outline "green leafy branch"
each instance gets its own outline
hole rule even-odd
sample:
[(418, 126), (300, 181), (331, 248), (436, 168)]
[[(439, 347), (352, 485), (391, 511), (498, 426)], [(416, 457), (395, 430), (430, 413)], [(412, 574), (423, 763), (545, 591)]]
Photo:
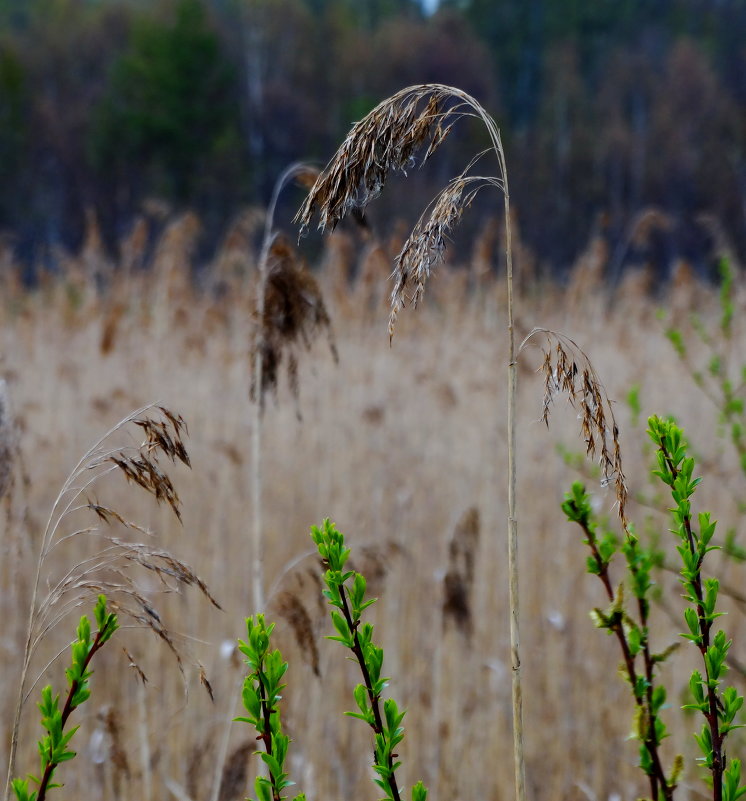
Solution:
[[(594, 609), (592, 615), (597, 626), (616, 637), (623, 655), (623, 674), (630, 685), (636, 706), (634, 733), (639, 742), (640, 767), (649, 778), (652, 799), (672, 799), (683, 765), (682, 756), (676, 756), (669, 775), (665, 772), (659, 751), (662, 741), (668, 735), (660, 713), (666, 699), (666, 688), (655, 681), (656, 667), (668, 657), (672, 649), (653, 654), (650, 647), (648, 622), (650, 609), (650, 593), (653, 585), (650, 574), (654, 561), (652, 552), (640, 546), (636, 536), (630, 531), (621, 547), (615, 533), (608, 531), (599, 532), (598, 524), (593, 520), (590, 499), (583, 485), (576, 481), (562, 503), (562, 508), (568, 519), (581, 527), (591, 553), (587, 560), (587, 569), (590, 574), (598, 576), (604, 586), (610, 605), (606, 610)], [(638, 620), (634, 619), (625, 609), (624, 584), (620, 583), (615, 590), (610, 573), (610, 565), (615, 555), (621, 551), (625, 557), (633, 594), (637, 603)]]
[[(38, 705), (41, 715), (41, 723), (47, 734), (39, 740), (38, 745), (41, 761), (40, 778), (32, 775), (25, 779), (15, 778), (11, 785), (18, 801), (44, 801), (48, 790), (61, 785), (52, 782), (57, 765), (75, 758), (76, 752), (69, 749), (69, 743), (79, 727), (75, 727), (65, 733), (65, 727), (72, 712), (90, 697), (89, 679), (92, 673), (89, 667), (93, 657), (111, 637), (118, 627), (117, 615), (106, 611), (106, 597), (100, 594), (93, 613), (99, 630), (92, 636), (90, 621), (84, 614), (81, 618), (77, 630), (77, 639), (72, 644), (71, 666), (65, 670), (68, 683), (68, 694), (62, 710), (59, 705), (60, 695), (53, 695), (52, 686), (45, 686), (41, 692), (41, 701)], [(37, 790), (30, 790), (30, 781), (39, 786)]]
[[(244, 681), (242, 693), (243, 705), (249, 715), (234, 719), (254, 726), (258, 734), (257, 738), (264, 743), (265, 752), (257, 752), (268, 768), (269, 778), (258, 775), (254, 783), (258, 801), (282, 801), (285, 797), (281, 792), (293, 784), (284, 768), (290, 739), (282, 730), (279, 706), (282, 690), (286, 685), (281, 683), (288, 667), (279, 650), (270, 650), (270, 639), (275, 623), (266, 625), (264, 615), (258, 614), (246, 619), (247, 639), (238, 641), (239, 650), (245, 655), (249, 671)], [(292, 801), (305, 801), (305, 794), (298, 794)]]
[[(693, 701), (683, 708), (699, 711), (705, 717), (702, 729), (693, 735), (703, 755), (700, 760), (710, 771), (713, 801), (736, 801), (746, 793), (746, 787), (741, 786), (741, 765), (738, 759), (727, 761), (724, 745), (728, 733), (739, 726), (735, 719), (744, 701), (734, 687), (722, 687), (731, 642), (722, 630), (715, 631), (715, 621), (724, 614), (716, 610), (720, 586), (717, 579), (703, 576), (702, 567), (707, 554), (720, 546), (714, 544), (716, 525), (709, 513), (700, 513), (694, 518), (691, 499), (702, 479), (694, 476), (695, 460), (689, 456), (683, 432), (673, 421), (652, 417), (648, 421), (648, 434), (656, 449), (656, 467), (651, 473), (668, 487), (674, 502), (672, 532), (679, 539), (676, 548), (681, 560), (680, 579), (688, 605), (683, 612), (687, 630), (682, 636), (699, 648), (704, 664), (704, 674), (696, 669), (688, 682)], [(582, 484), (577, 481), (561, 506), (569, 520), (581, 526), (591, 553), (588, 559), (588, 572), (601, 578), (611, 604), (608, 610), (594, 610), (593, 616), (598, 626), (616, 635), (624, 657), (624, 672), (632, 687), (637, 708), (635, 733), (640, 741), (640, 767), (650, 777), (651, 799), (671, 799), (683, 766), (682, 757), (676, 756), (669, 778), (661, 771), (658, 747), (667, 733), (659, 714), (667, 697), (665, 687), (655, 684), (656, 667), (668, 657), (673, 648), (656, 655), (650, 651), (648, 627), (652, 582), (650, 572), (661, 560), (657, 548), (642, 549), (633, 531), (629, 530), (621, 547), (612, 532), (601, 532), (592, 518), (590, 500)], [(623, 584), (615, 591), (609, 573), (610, 562), (619, 550), (625, 555), (628, 580), (637, 601), (637, 622), (625, 611)]]
[(687, 446), (682, 430), (671, 421), (651, 416), (648, 433), (657, 448), (658, 469), (653, 472), (669, 487), (675, 506), (672, 511), (675, 526), (672, 530), (679, 539), (677, 550), (682, 560), (681, 577), (685, 600), (690, 604), (683, 612), (688, 631), (682, 635), (699, 649), (704, 663), (704, 677), (698, 670), (693, 672), (689, 684), (694, 702), (686, 707), (700, 711), (705, 719), (702, 730), (694, 736), (703, 754), (702, 761), (711, 772), (714, 801), (734, 801), (746, 792), (746, 787), (740, 787), (740, 761), (735, 759), (727, 766), (724, 744), (727, 734), (738, 726), (733, 720), (743, 704), (743, 699), (732, 686), (721, 689), (723, 675), (727, 670), (726, 659), (732, 642), (722, 630), (713, 632), (715, 620), (723, 614), (716, 610), (720, 582), (715, 578), (702, 578), (702, 566), (707, 553), (719, 547), (711, 543), (717, 526), (707, 512), (698, 514), (696, 526), (692, 517), (691, 499), (702, 478), (693, 478), (694, 458), (687, 456)]
[[(406, 712), (400, 711), (394, 699), (389, 698), (381, 703), (381, 695), (389, 680), (382, 675), (384, 650), (373, 642), (373, 625), (362, 621), (362, 614), (376, 599), (365, 600), (366, 582), (365, 577), (354, 571), (345, 569), (351, 550), (345, 546), (344, 537), (329, 520), (325, 519), (320, 527), (312, 526), (311, 535), (326, 568), (324, 578), (326, 586), (324, 594), (332, 608), (331, 617), (337, 635), (327, 638), (341, 643), (352, 652), (361, 670), (364, 682), (355, 686), (354, 697), (359, 711), (345, 713), (367, 723), (374, 732), (374, 770), (377, 775), (374, 781), (383, 790), (388, 801), (402, 801), (396, 778), (396, 771), (401, 764), (395, 749), (403, 739), (404, 730), (401, 724)], [(428, 791), (420, 780), (412, 789), (412, 801), (426, 801)]]

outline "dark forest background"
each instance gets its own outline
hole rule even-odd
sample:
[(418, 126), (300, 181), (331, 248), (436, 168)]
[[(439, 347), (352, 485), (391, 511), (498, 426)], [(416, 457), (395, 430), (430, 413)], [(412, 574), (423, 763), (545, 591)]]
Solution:
[[(502, 131), (520, 235), (544, 268), (561, 276), (594, 235), (606, 237), (617, 269), (636, 258), (634, 228), (653, 211), (659, 223), (645, 244), (648, 259), (663, 277), (676, 261), (687, 260), (703, 276), (711, 272), (715, 254), (726, 246), (743, 258), (746, 247), (746, 1), (726, 0), (444, 0), (430, 16), (413, 0), (0, 0), (0, 232), (23, 261), (48, 263), (59, 248), (78, 248), (92, 213), (96, 215), (108, 247), (114, 249), (138, 215), (165, 216), (188, 208), (200, 215), (205, 249), (214, 244), (241, 207), (266, 203), (277, 175), (295, 159), (326, 162), (353, 123), (389, 94), (408, 84), (436, 81), (455, 85), (475, 95), (495, 116)], [(373, 209), (375, 224), (385, 231), (401, 216), (415, 217), (426, 199), (482, 145), (481, 133), (466, 126), (426, 169)], [(490, 212), (488, 202), (473, 215), (472, 226)]]

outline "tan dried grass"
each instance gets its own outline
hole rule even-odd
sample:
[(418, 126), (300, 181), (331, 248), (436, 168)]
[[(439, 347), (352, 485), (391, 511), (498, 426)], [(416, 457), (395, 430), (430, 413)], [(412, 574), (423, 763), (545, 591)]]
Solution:
[[(100, 594), (106, 595), (113, 611), (156, 634), (173, 654), (183, 674), (182, 648), (129, 567), (132, 563), (155, 573), (161, 580), (163, 589), (170, 592), (193, 584), (217, 606), (205, 583), (183, 562), (167, 551), (148, 544), (121, 539), (101, 530), (120, 527), (125, 533), (152, 536), (143, 526), (127, 519), (113, 508), (91, 500), (106, 477), (119, 469), (128, 481), (138, 485), (158, 501), (167, 503), (180, 520), (180, 502), (170, 478), (161, 466), (161, 458), (190, 465), (182, 437), (185, 432), (184, 420), (162, 405), (140, 409), (113, 427), (84, 454), (66, 480), (54, 503), (39, 546), (22, 657), (19, 661), (20, 676), (9, 752), (6, 797), (14, 774), (22, 713), (34, 689), (44, 673), (56, 660), (61, 651), (32, 679), (30, 673), (38, 652), (47, 636), (81, 607)], [(60, 562), (61, 556), (80, 540), (89, 542), (85, 557), (63, 566), (57, 575), (49, 572), (52, 553)], [(110, 441), (128, 426), (137, 427), (143, 432), (144, 441), (113, 448)], [(79, 524), (76, 518), (83, 512), (91, 513), (94, 520)]]
[[(266, 573), (271, 580), (308, 548), (307, 525), (330, 513), (355, 544), (380, 548), (391, 537), (408, 550), (405, 558), (382, 554), (373, 618), (391, 661), (392, 687), (408, 709), (406, 765), (446, 793), (448, 764), (434, 757), (434, 705), (439, 694), (451, 727), (443, 747), (453, 754), (503, 753), (510, 748), (510, 663), (502, 655), (507, 646), (505, 553), (493, 536), (506, 514), (505, 492), (495, 489), (499, 468), (493, 457), (505, 434), (483, 426), (505, 400), (506, 384), (491, 370), (473, 368), (507, 361), (506, 345), (497, 335), (500, 281), (487, 285), (481, 304), (467, 295), (452, 298), (459, 312), (427, 302), (415, 321), (421, 337), (408, 334), (413, 318), (401, 316), (398, 346), (389, 351), (378, 320), (332, 308), (340, 357), (339, 368), (326, 357), (300, 376), (307, 425), (297, 426), (289, 392), (281, 385), (278, 408), (264, 417)], [(190, 423), (193, 470), (178, 477), (184, 526), (164, 507), (159, 511), (120, 481), (108, 482), (105, 504), (162, 532), (162, 545), (181, 554), (210, 587), (218, 587), (225, 614), (187, 594), (167, 593), (158, 603), (173, 629), (194, 635), (186, 644), (208, 669), (216, 706), (201, 688), (186, 701), (169, 653), (125, 632), (130, 656), (106, 655), (93, 680), (95, 697), (134, 714), (124, 717), (120, 734), (131, 768), (118, 797), (147, 798), (146, 778), (158, 798), (176, 778), (193, 799), (208, 797), (223, 709), (235, 696), (236, 666), (219, 655), (221, 641), (240, 636), (248, 595), (246, 489), (249, 483), (246, 344), (250, 338), (250, 298), (245, 289), (226, 297), (195, 295), (185, 329), (169, 329), (154, 351), (152, 327), (123, 324), (110, 357), (100, 357), (100, 305), (69, 329), (64, 296), (56, 293), (22, 294), (23, 314), (6, 312), (18, 299), (5, 297), (3, 373), (9, 380), (30, 480), (19, 511), (25, 547), (36, 546), (52, 489), (90, 440), (90, 428), (156, 396), (176, 405)], [(528, 774), (549, 798), (636, 796), (641, 791), (626, 719), (617, 712), (627, 702), (623, 685), (598, 678), (615, 674), (616, 658), (593, 630), (586, 611), (596, 603), (594, 584), (584, 576), (582, 548), (556, 512), (572, 473), (554, 448), (576, 449), (577, 412), (555, 402), (549, 432), (536, 422), (542, 413), (533, 389), (518, 398), (518, 440), (529, 479), (518, 488), (522, 513), (523, 607), (530, 622), (523, 635)], [(642, 323), (633, 327), (617, 306), (604, 311), (591, 294), (569, 310), (563, 291), (548, 284), (532, 298), (546, 327), (566, 330), (577, 343), (594, 343), (590, 354), (611, 398), (623, 398), (632, 383), (640, 383), (643, 412), (674, 413), (698, 444), (714, 441), (716, 422), (704, 413), (696, 392), (680, 392), (680, 374), (647, 296), (641, 298)], [(369, 745), (341, 715), (349, 706), (350, 680), (331, 645), (319, 641), (319, 669), (324, 677), (324, 691), (302, 659), (291, 661), (286, 693), (295, 757), (293, 776), (314, 797), (363, 797), (370, 781), (359, 760)], [(473, 584), (474, 648), (455, 645), (449, 657), (431, 633), (441, 629), (440, 603), (456, 515), (474, 503), (483, 522)], [(464, 797), (502, 798), (513, 777), (509, 760), (479, 759), (454, 787)], [(725, 451), (717, 453), (723, 479), (704, 482), (699, 491), (706, 507), (716, 509), (724, 528), (737, 519), (738, 465)], [(84, 719), (76, 768), (66, 775), (66, 794), (87, 801), (105, 792), (85, 744), (93, 722)], [(624, 405), (614, 406), (624, 442), (632, 510), (648, 468)], [(314, 565), (302, 564), (303, 587), (293, 574), (280, 587), (298, 595), (315, 624), (320, 597)], [(163, 736), (153, 740), (146, 762), (140, 759), (139, 704)], [(696, 302), (703, 319), (717, 321), (717, 293), (703, 283)], [(132, 300), (133, 319), (151, 317), (155, 299), (147, 287)], [(19, 658), (5, 630), (0, 669), (8, 676)], [(8, 622), (23, 616), (25, 601), (6, 592), (3, 607)], [(731, 586), (743, 584), (743, 566), (722, 562), (720, 573)], [(284, 650), (297, 651), (293, 631), (282, 619), (276, 628)], [(686, 688), (689, 672), (671, 665), (672, 695)], [(24, 765), (35, 762), (34, 729), (24, 732)], [(728, 618), (736, 643), (744, 636), (744, 618), (734, 611)], [(205, 337), (202, 326), (208, 311), (227, 320)], [(445, 659), (440, 694), (429, 679), (434, 664)], [(673, 731), (671, 752), (689, 749), (684, 731)], [(595, 487), (601, 510), (615, 501), (615, 492)], [(6, 682), (1, 704), (7, 733), (12, 716)], [(21, 592), (31, 581), (28, 564), (17, 572)], [(150, 679), (140, 698), (136, 668)], [(243, 733), (233, 730), (229, 753), (240, 746)], [(552, 570), (536, 573), (550, 555)], [(54, 652), (65, 647), (64, 637), (54, 640)]]

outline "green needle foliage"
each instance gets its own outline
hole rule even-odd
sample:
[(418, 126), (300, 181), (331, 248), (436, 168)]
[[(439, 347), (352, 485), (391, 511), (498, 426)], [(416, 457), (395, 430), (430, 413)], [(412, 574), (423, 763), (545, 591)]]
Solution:
[[(746, 787), (741, 785), (739, 759), (726, 760), (725, 739), (729, 732), (740, 725), (734, 722), (744, 700), (734, 687), (723, 686), (723, 676), (727, 670), (726, 659), (731, 643), (723, 630), (715, 630), (715, 622), (723, 613), (717, 611), (719, 583), (716, 578), (704, 576), (702, 570), (707, 553), (718, 548), (713, 542), (716, 526), (708, 512), (693, 514), (691, 500), (702, 478), (694, 477), (695, 460), (689, 454), (683, 431), (672, 421), (652, 416), (648, 421), (648, 434), (656, 448), (657, 468), (651, 472), (669, 488), (674, 503), (672, 532), (677, 539), (676, 549), (681, 559), (680, 580), (687, 605), (683, 614), (687, 629), (681, 636), (695, 645), (702, 656), (703, 672), (695, 669), (689, 683), (692, 701), (683, 708), (700, 712), (704, 719), (703, 727), (694, 736), (702, 754), (700, 761), (709, 770), (713, 801), (735, 801), (746, 793)], [(666, 697), (666, 688), (658, 681), (657, 666), (669, 656), (673, 649), (652, 653), (649, 640), (650, 597), (653, 584), (650, 573), (658, 558), (654, 549), (643, 548), (632, 530), (628, 530), (622, 544), (613, 532), (603, 531), (593, 519), (589, 497), (581, 483), (576, 482), (561, 505), (567, 518), (581, 526), (591, 553), (588, 559), (588, 572), (600, 577), (611, 605), (607, 610), (594, 609), (593, 616), (597, 626), (616, 636), (624, 658), (623, 672), (631, 687), (636, 706), (634, 733), (640, 742), (640, 767), (649, 778), (652, 799), (672, 799), (683, 765), (682, 757), (677, 756), (670, 771), (665, 773), (658, 749), (668, 732), (660, 716)], [(615, 590), (610, 575), (610, 564), (620, 550), (626, 559), (627, 579), (635, 599), (636, 610), (633, 616), (625, 607), (623, 582)]]
[[(41, 715), (41, 723), (47, 734), (39, 740), (38, 745), (41, 761), (40, 777), (31, 775), (26, 779), (15, 778), (12, 783), (12, 788), (18, 801), (43, 801), (48, 790), (61, 785), (52, 782), (57, 765), (75, 758), (76, 752), (69, 749), (69, 744), (78, 727), (65, 731), (65, 727), (72, 712), (90, 697), (89, 679), (92, 674), (90, 664), (93, 657), (111, 637), (118, 627), (116, 614), (107, 612), (105, 595), (99, 595), (94, 614), (98, 629), (93, 636), (90, 623), (86, 615), (81, 617), (77, 630), (77, 638), (72, 644), (71, 666), (66, 669), (68, 692), (63, 708), (59, 707), (60, 695), (54, 694), (51, 686), (45, 686), (41, 692), (41, 701), (38, 705)], [(37, 790), (30, 790), (30, 782), (39, 786)]]
[[(270, 650), (270, 639), (275, 623), (266, 625), (264, 615), (258, 614), (246, 619), (247, 639), (238, 641), (239, 649), (245, 656), (249, 671), (244, 681), (242, 695), (243, 705), (249, 715), (235, 718), (236, 721), (245, 722), (255, 727), (258, 737), (264, 744), (265, 752), (257, 752), (268, 768), (269, 778), (259, 775), (254, 782), (257, 801), (281, 801), (287, 797), (281, 791), (295, 784), (289, 778), (284, 766), (290, 740), (282, 731), (279, 703), (282, 689), (287, 685), (281, 683), (288, 666), (278, 649)], [(292, 801), (305, 801), (305, 794), (298, 794)]]
[[(331, 618), (337, 634), (327, 638), (341, 643), (352, 652), (361, 670), (363, 682), (355, 687), (354, 696), (358, 711), (345, 713), (367, 723), (374, 732), (374, 759), (375, 783), (383, 790), (388, 801), (402, 801), (395, 773), (402, 763), (397, 758), (396, 748), (404, 737), (402, 722), (405, 712), (399, 710), (395, 700), (389, 698), (381, 703), (381, 695), (389, 680), (382, 675), (384, 650), (373, 642), (373, 625), (362, 621), (362, 614), (376, 599), (365, 600), (366, 582), (365, 577), (354, 571), (345, 569), (351, 550), (345, 546), (344, 537), (329, 520), (325, 519), (320, 527), (312, 526), (311, 535), (326, 568), (324, 579), (326, 586), (324, 594), (332, 608)], [(412, 801), (426, 801), (428, 791), (420, 780), (412, 789)]]

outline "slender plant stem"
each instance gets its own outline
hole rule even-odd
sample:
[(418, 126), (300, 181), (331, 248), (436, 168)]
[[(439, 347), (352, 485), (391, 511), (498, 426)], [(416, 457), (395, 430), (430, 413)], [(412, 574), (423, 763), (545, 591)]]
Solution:
[(274, 217), (277, 204), (281, 191), (293, 178), (309, 169), (307, 165), (297, 162), (287, 167), (276, 181), (265, 218), (265, 225), (261, 250), (258, 265), (259, 276), (255, 308), (257, 335), (254, 345), (253, 382), (255, 395), (252, 410), (252, 453), (253, 555), (252, 575), (253, 595), (253, 606), (256, 614), (262, 612), (265, 603), (264, 582), (264, 553), (262, 513), (262, 438), (264, 334), (263, 320), (265, 311), (269, 253), (276, 236), (274, 229)]
[[(251, 416), (251, 451), (252, 461), (251, 484), (252, 512), (252, 596), (251, 601), (255, 614), (262, 612), (266, 599), (265, 591), (262, 498), (262, 456), (263, 410), (262, 387), (264, 379), (263, 366), (263, 355), (264, 338), (263, 319), (265, 311), (269, 253), (276, 236), (274, 229), (274, 216), (280, 192), (294, 177), (308, 169), (308, 165), (298, 162), (289, 165), (276, 181), (267, 210), (261, 250), (258, 263), (259, 278), (258, 282), (255, 309), (257, 332), (254, 348), (253, 373), (254, 399)], [(210, 801), (217, 801), (220, 790), (223, 769), (227, 758), (232, 720), (240, 703), (240, 691), (234, 698), (220, 741), (215, 767), (213, 786)]]
[[(54, 771), (59, 763), (49, 761), (46, 766), (39, 785), (37, 801), (44, 801)], [(73, 700), (79, 688), (79, 682), (76, 680), (71, 683), (64, 707), (61, 714), (61, 727), (63, 731), (65, 726), (70, 715), (74, 709), (72, 705)], [(96, 652), (100, 649), (105, 641), (103, 639), (107, 632), (104, 629), (97, 632), (95, 639), (83, 663), (81, 673), (84, 675), (87, 668)]]
[[(359, 664), (373, 713), (375, 725), (373, 729), (376, 734), (381, 734), (384, 730), (382, 717), (380, 709), (380, 697), (373, 692), (372, 682), (358, 634), (358, 624), (354, 621), (350, 612), (344, 584), (339, 584), (343, 615), (353, 635), (353, 645), (352, 650)], [(395, 775), (393, 757), (388, 755), (388, 766), (391, 771), (389, 781), (392, 795), (395, 801), (400, 801), (400, 795)]]
[[(723, 792), (723, 772), (725, 768), (725, 758), (723, 752), (723, 735), (720, 731), (719, 722), (719, 701), (716, 688), (710, 686), (710, 672), (706, 656), (710, 643), (710, 634), (712, 627), (712, 621), (708, 621), (706, 617), (704, 594), (700, 569), (704, 554), (698, 558), (697, 572), (690, 582), (694, 592), (701, 636), (701, 642), (697, 645), (703, 658), (709, 711), (704, 715), (710, 730), (712, 744), (713, 762), (711, 769), (713, 784), (713, 801), (721, 801)], [(697, 555), (697, 547), (691, 523), (691, 515), (687, 514), (683, 518), (683, 524), (687, 546), (692, 555)], [(674, 481), (679, 477), (679, 471), (674, 462), (663, 441), (659, 441), (659, 446), (664, 455)]]
[(523, 741), (522, 690), (520, 648), (519, 609), (518, 526), (516, 496), (517, 473), (516, 458), (516, 436), (515, 413), (517, 386), (517, 370), (515, 346), (512, 250), (509, 193), (506, 167), (501, 145), (498, 150), (501, 165), (505, 213), (506, 241), (506, 268), (509, 359), (508, 364), (508, 470), (509, 477), (508, 498), (508, 550), (512, 692), (514, 763), (516, 801), (525, 801), (525, 766)]
[(152, 787), (152, 756), (149, 732), (148, 709), (149, 700), (147, 696), (148, 691), (143, 681), (139, 681), (137, 692), (138, 718), (139, 740), (139, 756), (143, 782), (141, 801), (152, 801), (153, 796)]
[[(277, 711), (268, 699), (267, 691), (265, 686), (266, 680), (260, 665), (257, 669), (257, 675), (259, 686), (259, 693), (263, 718), (264, 730), (257, 738), (262, 740), (267, 754), (271, 756), (273, 754), (272, 741), (272, 730), (271, 715)], [(270, 778), (272, 789), (273, 801), (282, 801), (281, 791), (278, 789), (276, 779), (270, 772)]]
[(230, 694), (229, 707), (222, 733), (219, 742), (215, 763), (215, 768), (213, 776), (213, 783), (209, 801), (218, 801), (219, 796), (222, 783), (223, 772), (227, 758), (230, 740), (231, 724), (238, 711), (241, 700), (241, 689), (243, 685), (243, 678), (234, 692)]
[[(518, 526), (516, 504), (517, 465), (515, 418), (517, 375), (513, 299), (513, 273), (510, 206), (506, 161), (497, 124), (476, 99), (462, 90), (443, 84), (420, 84), (403, 89), (386, 99), (351, 129), (346, 140), (321, 174), (296, 218), (305, 231), (316, 209), (321, 215), (320, 228), (333, 227), (351, 208), (364, 206), (372, 198), (372, 187), (381, 188), (389, 170), (405, 169), (407, 159), (402, 155), (412, 153), (429, 138), (430, 144), (422, 163), (437, 149), (457, 119), (471, 117), (484, 123), (499, 165), (500, 175), (492, 178), (467, 174), (486, 151), (477, 155), (460, 175), (450, 181), (425, 209), (397, 258), (389, 330), (392, 337), (397, 314), (407, 301), (406, 290), (413, 280), (417, 284), (412, 300), (416, 304), (432, 267), (442, 256), (444, 237), (483, 186), (493, 186), (502, 189), (504, 201), (507, 293), (508, 341), (508, 544), (513, 733), (516, 801), (525, 801), (525, 768), (524, 764), (519, 616)], [(428, 103), (424, 110), (418, 111), (417, 104), (427, 97)], [(453, 99), (456, 103), (449, 105), (446, 99)]]
[[(647, 687), (644, 699), (633, 692), (635, 704), (649, 716), (648, 733), (644, 742), (653, 764), (653, 772), (649, 774), (652, 799), (659, 799), (659, 787), (666, 801), (671, 801), (675, 788), (668, 783), (659, 755), (655, 737), (655, 720), (657, 716), (653, 709), (653, 661), (651, 657), (647, 632), (647, 608), (644, 599), (638, 599), (641, 627), (644, 633), (643, 650)], [(585, 522), (581, 524), (586, 540), (595, 561), (599, 568), (598, 577), (602, 581), (609, 601), (613, 603), (616, 598), (609, 573), (609, 566), (604, 561), (599, 550), (595, 532)], [(634, 689), (638, 684), (638, 675), (628, 641), (624, 625), (621, 620), (617, 620), (610, 628), (618, 640), (621, 649), (630, 686)]]
[(253, 534), (252, 545), (253, 550), (252, 573), (252, 600), (255, 613), (262, 612), (264, 604), (264, 595), (263, 591), (264, 577), (263, 565), (264, 553), (262, 530), (262, 479), (261, 464), (262, 442), (262, 420), (263, 348), (264, 344), (263, 321), (265, 306), (267, 262), (268, 253), (271, 242), (271, 219), (269, 210), (264, 239), (258, 267), (259, 273), (255, 312), (258, 335), (254, 344), (253, 379), (255, 397), (252, 406), (252, 499)]

